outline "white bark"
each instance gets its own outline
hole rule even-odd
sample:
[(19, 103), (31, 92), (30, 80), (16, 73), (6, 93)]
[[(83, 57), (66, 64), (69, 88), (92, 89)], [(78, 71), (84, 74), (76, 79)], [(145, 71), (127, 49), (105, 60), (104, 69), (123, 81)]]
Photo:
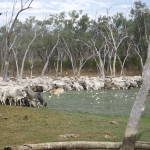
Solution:
[(30, 78), (32, 78), (32, 73), (33, 75), (32, 71), (33, 73), (33, 66), (34, 62), (33, 58), (33, 54), (31, 54), (29, 58), (30, 68)]
[(136, 45), (135, 44), (135, 49), (134, 49), (138, 56), (139, 56), (141, 67), (142, 72), (143, 70), (144, 64), (143, 63), (143, 59), (141, 55), (140, 56), (140, 51), (138, 46)]
[(142, 75), (143, 83), (137, 95), (133, 106), (131, 111), (128, 123), (126, 128), (125, 135), (123, 143), (121, 150), (126, 150), (126, 149), (130, 150), (134, 149), (136, 137), (138, 130), (138, 128), (141, 116), (145, 109), (145, 105), (147, 98), (148, 95), (150, 90), (150, 58), (150, 41), (149, 39), (148, 52), (147, 59), (144, 67)]
[[(54, 150), (58, 149), (56, 150), (69, 149), (119, 149), (121, 145), (121, 142), (99, 142), (77, 141), (74, 141), (70, 142), (53, 142), (47, 143), (31, 144), (27, 144), (19, 146), (13, 148), (13, 147), (10, 149), (15, 150), (21, 150), (25, 149), (40, 150), (40, 149), (47, 150)], [(144, 142), (138, 141), (140, 142), (136, 142), (135, 147), (135, 148), (140, 149), (145, 149), (149, 150), (150, 148), (150, 143), (148, 142)]]
[(36, 29), (34, 35), (33, 39), (32, 39), (27, 48), (24, 54), (22, 61), (21, 69), (20, 73), (20, 77), (22, 80), (24, 69), (24, 65), (27, 54), (32, 44), (36, 38), (38, 36), (42, 33), (41, 32), (37, 34), (38, 30), (39, 29)]
[(66, 47), (66, 52), (65, 50), (66, 53), (69, 57), (72, 65), (73, 73), (74, 77), (76, 74), (75, 67), (72, 55), (70, 50), (65, 40), (63, 38), (64, 43)]
[(12, 49), (14, 56), (16, 66), (17, 74), (17, 78), (19, 78), (19, 73), (18, 60), (17, 55), (13, 48)]
[(108, 38), (111, 38), (112, 42), (111, 43), (107, 37), (106, 39), (106, 35), (105, 37), (103, 33), (102, 35), (104, 36), (108, 43), (110, 43), (113, 48), (114, 53), (113, 68), (113, 77), (117, 76), (116, 75), (116, 62), (118, 49), (121, 44), (122, 44), (123, 40), (127, 38), (129, 36), (125, 35), (123, 37), (123, 32), (122, 35), (119, 39), (115, 37), (115, 34), (114, 34), (112, 26), (113, 24), (110, 25), (110, 21), (111, 22), (109, 18), (108, 13), (109, 13), (107, 9), (107, 16), (108, 20), (106, 24), (105, 25), (110, 33), (110, 37)]
[(58, 50), (57, 62), (56, 71), (56, 76), (58, 76), (59, 67), (60, 55)]
[(11, 38), (15, 24), (20, 13), (30, 8), (31, 3), (32, 5), (33, 0), (26, 0), (23, 4), (23, 0), (21, 0), (21, 6), (17, 11), (16, 4), (17, 1), (14, 1), (14, 2), (10, 18), (8, 20), (8, 13), (10, 12), (6, 12), (6, 21), (5, 25), (6, 29), (6, 40), (5, 44), (6, 42), (5, 47), (6, 47), (4, 59), (4, 64), (3, 77), (3, 81), (7, 81), (8, 70), (10, 58), (10, 53), (12, 49), (13, 42), (11, 42)]
[(85, 63), (91, 58), (95, 56), (95, 54), (90, 56), (85, 60), (83, 62), (83, 58), (80, 59), (80, 65), (78, 71), (78, 76), (80, 76), (81, 70)]
[(44, 76), (46, 69), (47, 69), (50, 58), (52, 55), (54, 51), (58, 44), (59, 40), (59, 32), (58, 34), (58, 38), (56, 42), (56, 43), (51, 51), (47, 57), (46, 63), (45, 64), (42, 70), (41, 76)]
[(125, 58), (124, 59), (122, 63), (121, 60), (119, 56), (118, 57), (119, 60), (121, 65), (121, 70), (120, 77), (121, 75), (124, 79), (125, 78), (124, 67), (126, 61), (129, 55), (129, 51), (130, 45), (129, 43), (128, 47)]

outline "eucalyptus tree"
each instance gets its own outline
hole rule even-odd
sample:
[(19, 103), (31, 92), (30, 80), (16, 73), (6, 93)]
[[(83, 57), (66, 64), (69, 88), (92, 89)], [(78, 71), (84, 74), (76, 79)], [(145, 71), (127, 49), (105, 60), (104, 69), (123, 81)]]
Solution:
[(125, 74), (124, 69), (125, 63), (130, 54), (131, 43), (127, 43), (126, 45), (128, 46), (124, 48), (128, 49), (126, 50), (125, 51), (125, 55), (123, 52), (123, 58), (122, 60), (121, 57), (122, 55), (119, 55), (118, 53), (117, 57), (120, 63), (121, 67), (121, 71), (120, 76), (123, 76), (121, 77), (125, 78)]
[(9, 62), (11, 54), (12, 48), (14, 44), (15, 43), (13, 37), (12, 39), (13, 31), (15, 30), (13, 30), (18, 17), (20, 14), (22, 12), (30, 8), (31, 4), (32, 4), (33, 0), (27, 0), (25, 1), (21, 0), (20, 2), (20, 6), (21, 7), (17, 8), (17, 1), (14, 1), (11, 12), (11, 15), (9, 19), (8, 16), (9, 16), (8, 13), (10, 12), (6, 12), (5, 15), (6, 19), (5, 30), (5, 46), (4, 63), (3, 76), (3, 80), (6, 81), (7, 79), (8, 72)]
[(148, 10), (149, 10), (145, 3), (143, 3), (140, 1), (134, 3), (134, 7), (131, 11), (131, 15), (133, 22), (131, 28), (132, 26), (132, 39), (134, 43), (133, 44), (135, 45), (134, 49), (136, 53), (140, 60), (141, 68), (142, 71), (143, 69), (144, 63), (147, 56), (147, 52), (148, 38), (150, 34), (150, 14)]
[[(14, 35), (14, 44), (12, 48), (12, 52), (14, 56), (15, 64), (16, 64), (17, 76), (18, 78), (22, 78), (23, 77), (24, 67), (25, 61), (28, 53), (31, 48), (31, 47), (37, 36), (39, 36), (43, 30), (42, 30), (40, 25), (39, 24), (35, 19), (35, 17), (30, 17), (26, 19), (24, 23), (17, 22), (14, 27), (14, 30), (16, 35)], [(20, 73), (19, 70), (19, 66), (18, 62), (22, 62), (21, 63)]]
[(0, 57), (1, 69), (1, 73), (0, 73), (2, 77), (4, 64), (4, 59), (5, 45), (5, 29), (6, 28), (2, 27), (0, 29)]
[(58, 45), (60, 37), (59, 28), (59, 26), (57, 20), (58, 20), (57, 16), (54, 16), (50, 17), (48, 21), (44, 22), (47, 24), (45, 24), (47, 28), (46, 33), (48, 37), (46, 41), (47, 42), (46, 47), (46, 60), (43, 67), (41, 74), (41, 76), (44, 76), (45, 73), (49, 63), (50, 59), (52, 56), (52, 55), (56, 49)]
[(107, 44), (108, 42), (110, 46), (111, 45), (113, 52), (113, 77), (117, 76), (116, 75), (116, 62), (118, 50), (121, 45), (125, 39), (129, 37), (128, 34), (127, 30), (126, 29), (126, 22), (127, 22), (125, 17), (124, 17), (122, 13), (118, 13), (115, 15), (111, 17), (109, 15), (107, 11), (107, 16), (106, 16), (104, 21), (103, 22), (106, 27), (106, 31), (104, 32), (105, 31), (100, 31), (100, 33), (105, 39), (106, 41), (107, 39)]
[(137, 95), (131, 111), (127, 126), (125, 131), (125, 135), (124, 138), (123, 143), (120, 150), (133, 150), (135, 147), (136, 138), (138, 131), (138, 129), (140, 121), (141, 116), (145, 109), (145, 105), (147, 98), (149, 94), (150, 88), (150, 79), (149, 81), (150, 75), (150, 43), (150, 39), (149, 41), (148, 50), (147, 59), (143, 69), (142, 76), (143, 83)]
[(91, 32), (90, 34), (91, 26), (91, 21), (88, 15), (87, 14), (83, 14), (80, 18), (77, 23), (77, 28), (74, 40), (73, 38), (72, 38), (76, 43), (76, 54), (78, 61), (79, 59), (79, 64), (78, 62), (76, 68), (78, 68), (77, 71), (77, 75), (80, 76), (81, 70), (85, 64), (88, 60), (95, 56), (95, 54), (93, 54), (93, 52), (91, 48), (88, 44), (88, 42), (91, 38)]
[(62, 42), (59, 42), (58, 46), (57, 47), (57, 59), (56, 72), (56, 76), (58, 76), (59, 68), (59, 63), (60, 65), (60, 73), (62, 77), (63, 67), (63, 62), (65, 53), (64, 48), (64, 46)]
[(74, 10), (75, 11), (72, 11), (68, 13), (69, 17), (66, 19), (65, 20), (64, 25), (64, 29), (61, 35), (62, 35), (62, 40), (65, 47), (64, 46), (64, 50), (69, 59), (70, 59), (73, 72), (74, 77), (76, 74), (77, 61), (78, 61), (77, 53), (76, 48), (77, 50), (77, 43), (73, 40), (77, 37), (78, 29), (78, 22), (79, 16), (80, 16), (82, 12), (78, 12)]
[[(21, 78), (23, 77), (24, 65), (27, 54), (29, 51), (33, 43), (37, 37), (38, 36), (42, 34), (43, 31), (44, 33), (44, 30), (39, 22), (36, 21), (34, 17), (30, 17), (29, 19), (26, 19), (25, 26), (26, 29), (25, 29), (28, 35), (28, 40), (29, 40), (27, 45), (26, 46), (26, 47), (22, 61), (21, 69), (20, 74), (20, 78)], [(30, 39), (29, 37), (30, 34)]]
[(92, 20), (90, 35), (91, 33), (91, 37), (89, 41), (88, 42), (89, 45), (93, 51), (93, 52), (95, 55), (95, 57), (94, 58), (97, 65), (98, 71), (99, 71), (99, 75), (103, 78), (105, 77), (105, 67), (106, 57), (109, 51), (109, 44), (106, 39), (103, 35), (102, 32), (103, 34), (106, 30), (104, 25), (103, 22), (105, 20), (105, 16), (104, 18), (101, 18), (101, 16), (97, 19), (99, 20)]

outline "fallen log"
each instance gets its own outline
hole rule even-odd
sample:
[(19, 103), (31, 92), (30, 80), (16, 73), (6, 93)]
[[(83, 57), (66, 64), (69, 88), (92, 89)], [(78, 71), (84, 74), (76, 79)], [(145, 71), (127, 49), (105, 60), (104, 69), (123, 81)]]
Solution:
[[(119, 149), (121, 146), (122, 142), (95, 142), (79, 141), (73, 141), (71, 142), (53, 142), (47, 143), (31, 144), (26, 144), (19, 146), (12, 148), (14, 147), (5, 147), (4, 150), (57, 150), (74, 149)], [(147, 142), (137, 141), (135, 145), (135, 149), (139, 149), (150, 150), (150, 142)]]

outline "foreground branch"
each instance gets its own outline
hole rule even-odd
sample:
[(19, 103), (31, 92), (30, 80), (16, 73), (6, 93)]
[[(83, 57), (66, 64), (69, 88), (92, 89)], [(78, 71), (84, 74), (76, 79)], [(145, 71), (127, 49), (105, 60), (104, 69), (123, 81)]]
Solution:
[[(24, 144), (24, 145), (12, 148), (11, 147), (3, 148), (6, 150), (6, 149), (9, 150), (9, 149), (14, 150), (42, 150), (40, 149), (45, 150), (54, 150), (71, 149), (101, 149), (99, 148), (104, 149), (119, 149), (121, 147), (122, 143), (123, 142), (94, 142), (78, 141), (74, 141), (70, 142), (52, 142), (48, 143), (32, 144)], [(135, 149), (142, 149), (149, 150), (150, 148), (150, 142), (145, 142), (137, 141), (135, 145)]]

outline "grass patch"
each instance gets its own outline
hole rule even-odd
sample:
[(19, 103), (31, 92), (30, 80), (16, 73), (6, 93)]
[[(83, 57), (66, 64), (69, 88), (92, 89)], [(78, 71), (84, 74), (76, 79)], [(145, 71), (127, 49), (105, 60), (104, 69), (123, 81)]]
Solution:
[[(78, 140), (84, 141), (122, 141), (123, 139), (125, 129), (128, 118), (127, 116), (111, 116), (85, 113), (73, 112), (62, 111), (52, 110), (45, 108), (29, 108), (9, 106), (4, 106), (0, 105), (0, 149), (1, 149), (8, 145), (13, 146), (29, 143), (51, 142), (56, 141), (80, 141)], [(146, 116), (142, 118), (139, 129), (138, 140), (149, 141), (150, 133), (150, 118)], [(59, 136), (65, 134), (73, 134), (78, 136), (63, 138)], [(110, 123), (115, 120), (118, 124)]]

